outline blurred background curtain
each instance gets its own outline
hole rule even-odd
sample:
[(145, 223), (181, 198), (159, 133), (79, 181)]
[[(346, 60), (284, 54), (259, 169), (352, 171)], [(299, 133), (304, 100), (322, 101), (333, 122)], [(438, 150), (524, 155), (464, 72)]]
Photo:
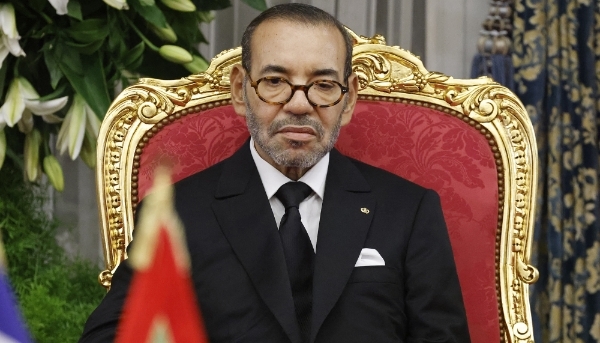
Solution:
[(600, 204), (598, 183), (599, 161), (598, 111), (600, 107), (600, 0), (515, 0), (513, 61), (515, 69), (515, 90), (528, 110), (535, 127), (539, 150), (540, 167), (538, 202), (533, 260), (540, 272), (540, 279), (531, 290), (536, 342), (600, 342)]
[(488, 14), (482, 25), (480, 32), (480, 36), (477, 42), (477, 52), (472, 61), (471, 77), (488, 76), (514, 92), (514, 70), (512, 60), (512, 42), (511, 38), (513, 26), (513, 15), (512, 0), (495, 0), (491, 2)]

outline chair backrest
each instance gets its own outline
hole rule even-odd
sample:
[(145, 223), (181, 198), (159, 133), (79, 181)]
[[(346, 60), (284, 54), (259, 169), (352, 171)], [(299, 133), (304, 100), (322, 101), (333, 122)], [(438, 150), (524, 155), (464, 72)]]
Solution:
[[(531, 123), (521, 102), (509, 90), (487, 78), (460, 80), (426, 70), (419, 58), (400, 48), (386, 45), (382, 36), (366, 38), (350, 32), (354, 38), (353, 71), (359, 76), (359, 100), (351, 123), (343, 128), (336, 146), (344, 154), (390, 171), (438, 192), (441, 197), (456, 262), (473, 342), (533, 342), (528, 285), (536, 281), (538, 273), (529, 263), (537, 170), (536, 147)], [(101, 127), (98, 145), (97, 183), (106, 268), (98, 278), (105, 287), (109, 287), (114, 270), (126, 257), (126, 248), (131, 239), (135, 208), (149, 188), (153, 170), (160, 163), (171, 163), (175, 182), (229, 157), (249, 137), (244, 121), (235, 115), (230, 100), (228, 76), (232, 66), (241, 61), (241, 48), (226, 51), (214, 58), (206, 72), (171, 81), (144, 79), (123, 91), (113, 103)]]

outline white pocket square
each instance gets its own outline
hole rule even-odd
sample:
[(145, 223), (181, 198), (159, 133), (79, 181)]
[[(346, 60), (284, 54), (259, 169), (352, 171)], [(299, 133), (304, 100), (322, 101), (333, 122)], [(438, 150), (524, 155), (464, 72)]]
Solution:
[(368, 248), (363, 248), (357, 261), (354, 267), (375, 266), (385, 266), (385, 262), (377, 250)]

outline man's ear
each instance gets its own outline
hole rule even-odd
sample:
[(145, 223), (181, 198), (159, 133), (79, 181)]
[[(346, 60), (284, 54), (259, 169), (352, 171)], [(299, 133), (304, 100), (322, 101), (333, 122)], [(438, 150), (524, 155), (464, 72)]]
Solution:
[(343, 126), (349, 123), (353, 115), (358, 96), (358, 79), (356, 74), (352, 73), (348, 79), (348, 86), (349, 90), (346, 95), (347, 99), (345, 102), (345, 106), (342, 111), (342, 115), (341, 124)]
[(245, 76), (245, 72), (243, 68), (240, 64), (235, 64), (231, 70), (230, 75), (230, 82), (231, 96), (232, 104), (236, 113), (241, 116), (246, 117), (246, 105), (244, 100), (243, 87), (244, 80)]

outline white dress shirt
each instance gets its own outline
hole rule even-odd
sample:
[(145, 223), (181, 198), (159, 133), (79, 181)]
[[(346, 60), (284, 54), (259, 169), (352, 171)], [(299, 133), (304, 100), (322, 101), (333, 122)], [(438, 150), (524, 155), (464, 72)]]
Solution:
[[(325, 183), (329, 161), (329, 152), (322, 159), (305, 173), (299, 180), (311, 187), (314, 192), (301, 202), (299, 208), (302, 223), (306, 229), (314, 250), (316, 250), (317, 239), (322, 205), (325, 187)], [(282, 185), (288, 182), (294, 182), (271, 165), (260, 156), (255, 147), (253, 139), (251, 139), (250, 144), (251, 154), (258, 170), (263, 185), (270, 203), (277, 226), (279, 227), (282, 218), (285, 213), (285, 208), (275, 194)]]

